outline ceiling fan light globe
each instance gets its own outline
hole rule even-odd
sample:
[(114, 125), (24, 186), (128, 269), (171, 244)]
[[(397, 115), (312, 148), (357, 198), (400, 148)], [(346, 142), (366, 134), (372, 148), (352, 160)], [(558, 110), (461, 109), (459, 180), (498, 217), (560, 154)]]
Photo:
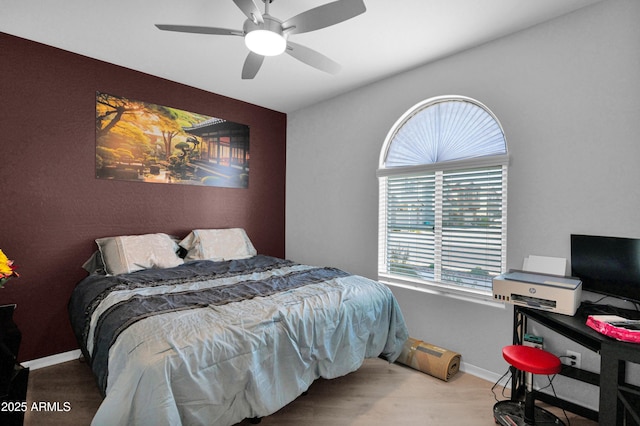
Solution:
[(284, 36), (273, 31), (261, 29), (257, 29), (250, 32), (245, 35), (245, 45), (254, 53), (264, 56), (276, 56), (282, 54), (286, 49), (286, 40)]

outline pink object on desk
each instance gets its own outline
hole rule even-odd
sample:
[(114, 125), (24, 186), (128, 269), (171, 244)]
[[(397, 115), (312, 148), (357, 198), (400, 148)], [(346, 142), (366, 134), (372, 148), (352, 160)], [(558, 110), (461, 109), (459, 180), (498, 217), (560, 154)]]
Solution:
[[(586, 325), (600, 333), (609, 337), (622, 341), (636, 343), (640, 343), (640, 321), (628, 320), (624, 318), (611, 315), (591, 315), (587, 317)], [(629, 328), (631, 327), (637, 327), (637, 329)]]

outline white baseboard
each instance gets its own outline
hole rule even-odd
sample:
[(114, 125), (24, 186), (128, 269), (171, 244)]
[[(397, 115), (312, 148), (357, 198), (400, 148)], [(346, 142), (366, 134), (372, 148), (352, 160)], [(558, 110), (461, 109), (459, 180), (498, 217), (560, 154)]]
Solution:
[[(496, 373), (461, 361), (460, 370), (464, 372), (488, 381), (492, 383), (496, 383), (502, 376), (502, 375)], [(505, 378), (501, 381), (500, 385), (505, 387), (509, 389), (511, 388), (511, 381)]]
[(30, 370), (34, 370), (51, 366), (57, 364), (70, 361), (79, 359), (81, 355), (81, 351), (79, 349), (67, 352), (53, 355), (21, 363), (22, 366), (30, 368)]

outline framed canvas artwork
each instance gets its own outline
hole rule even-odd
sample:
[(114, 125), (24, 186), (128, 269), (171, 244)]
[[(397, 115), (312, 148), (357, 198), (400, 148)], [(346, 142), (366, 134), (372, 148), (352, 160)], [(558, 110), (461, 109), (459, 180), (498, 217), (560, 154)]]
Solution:
[(249, 183), (249, 126), (214, 117), (104, 93), (96, 92), (96, 178), (156, 183), (196, 185), (235, 188), (247, 188)]

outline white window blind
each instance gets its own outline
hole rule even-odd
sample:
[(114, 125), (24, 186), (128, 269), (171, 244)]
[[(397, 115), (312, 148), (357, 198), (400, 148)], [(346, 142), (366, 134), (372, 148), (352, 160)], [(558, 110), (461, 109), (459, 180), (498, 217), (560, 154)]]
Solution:
[(401, 125), (396, 124), (392, 143), (388, 144), (384, 164), (385, 168), (438, 163), (477, 157), (506, 154), (506, 145), (502, 129), (496, 118), (483, 105), (466, 98), (437, 98), (428, 102), (423, 108), (420, 104), (403, 117)]
[[(478, 293), (491, 293), (491, 279), (504, 270), (506, 263), (506, 195), (507, 181), (506, 142), (499, 123), (481, 104), (467, 98), (436, 98), (409, 111), (391, 131), (381, 153), (379, 225), (379, 275), (382, 280), (397, 279), (428, 285), (435, 285)], [(437, 161), (446, 152), (447, 161)], [(448, 149), (441, 149), (444, 143)]]
[(435, 173), (430, 173), (422, 176), (400, 177), (395, 177), (387, 179), (387, 199), (386, 212), (387, 216), (386, 229), (386, 253), (387, 259), (386, 272), (429, 279), (433, 279), (435, 228)]

